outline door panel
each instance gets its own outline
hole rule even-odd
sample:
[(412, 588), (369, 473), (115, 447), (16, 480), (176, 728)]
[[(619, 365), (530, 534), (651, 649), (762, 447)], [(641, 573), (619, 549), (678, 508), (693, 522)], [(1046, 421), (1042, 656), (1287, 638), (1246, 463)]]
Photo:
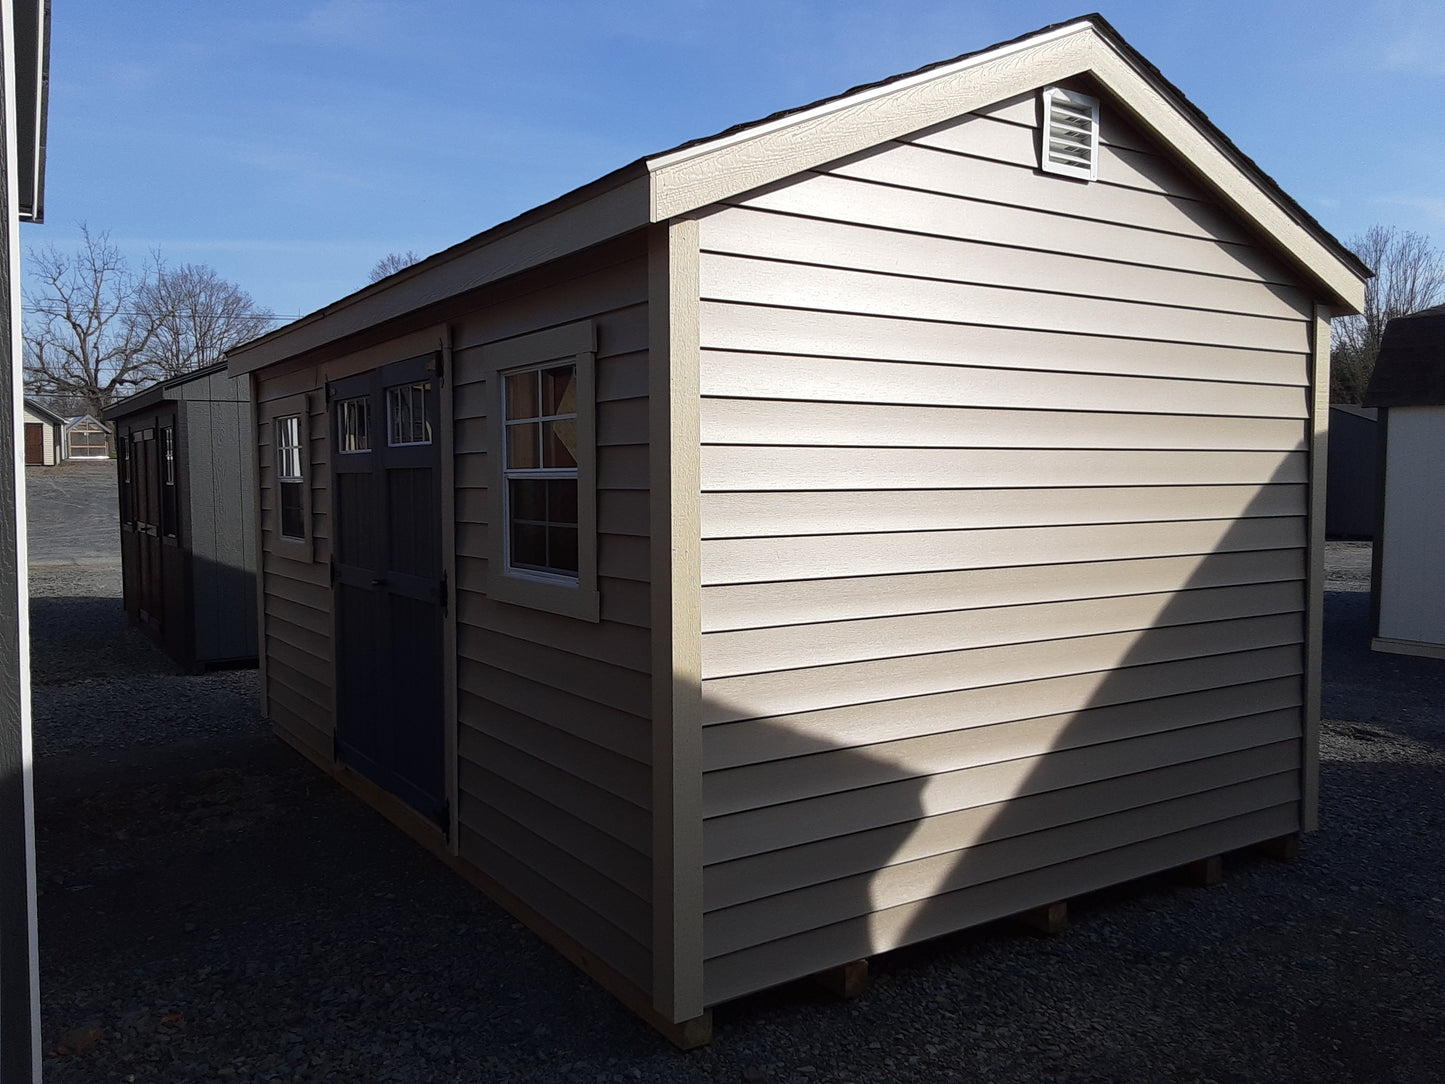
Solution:
[(338, 757), (428, 817), (446, 824), (442, 679), (444, 599), (442, 588), (438, 398), (435, 357), (430, 356), (397, 363), (332, 385), (329, 390), (335, 517), (334, 595), (336, 619), (338, 713), (336, 747)]

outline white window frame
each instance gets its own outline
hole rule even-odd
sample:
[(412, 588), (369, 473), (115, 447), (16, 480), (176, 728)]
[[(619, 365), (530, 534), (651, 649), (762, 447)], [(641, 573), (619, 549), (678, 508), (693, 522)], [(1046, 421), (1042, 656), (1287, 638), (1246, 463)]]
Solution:
[[(489, 461), (488, 504), (494, 529), (488, 532), (488, 594), (496, 600), (595, 622), (599, 620), (600, 598), (597, 585), (595, 327), (591, 321), (583, 321), (484, 346), (480, 354), (488, 388), (487, 405)], [(577, 439), (578, 569), (576, 577), (510, 565), (511, 518), (508, 497), (504, 375), (565, 364), (575, 365)], [(526, 470), (519, 477), (561, 476), (556, 470)]]

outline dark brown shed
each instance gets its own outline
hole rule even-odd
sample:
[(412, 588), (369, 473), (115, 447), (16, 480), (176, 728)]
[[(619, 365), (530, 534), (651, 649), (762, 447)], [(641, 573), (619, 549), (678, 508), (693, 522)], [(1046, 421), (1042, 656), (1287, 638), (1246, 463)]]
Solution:
[(251, 413), (247, 383), (227, 377), (224, 363), (155, 384), (107, 409), (104, 417), (115, 424), (125, 606), (131, 621), (155, 637), (172, 657), (188, 668), (253, 661), (257, 657), (252, 446)]

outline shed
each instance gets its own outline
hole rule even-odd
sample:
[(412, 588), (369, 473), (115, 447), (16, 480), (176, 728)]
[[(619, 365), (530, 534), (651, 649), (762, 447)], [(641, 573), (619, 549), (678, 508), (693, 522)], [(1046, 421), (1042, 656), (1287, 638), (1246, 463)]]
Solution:
[(230, 372), (250, 375), (257, 420), (264, 708), (282, 736), (373, 801), (678, 1042), (701, 1040), (714, 1004), (909, 943), (1314, 826), (1329, 317), (1358, 310), (1367, 272), (1098, 16), (1089, 16), (645, 158), (229, 352)]
[(64, 448), (61, 437), (65, 426), (65, 419), (38, 402), (27, 397), (24, 401), (24, 462), (26, 466), (36, 465), (53, 466), (64, 459)]
[(188, 668), (255, 662), (257, 649), (254, 529), (252, 419), (248, 382), (230, 377), (223, 363), (160, 382), (109, 407), (104, 416), (115, 425), (124, 604), (131, 621), (155, 637), (172, 657)]
[(1365, 402), (1379, 410), (1380, 506), (1373, 558), (1372, 647), (1381, 651), (1445, 658), (1445, 527), (1445, 478), (1438, 467), (1445, 452), (1445, 308), (1445, 304), (1391, 320), (1387, 325)]
[(109, 458), (111, 431), (105, 423), (89, 414), (84, 414), (66, 418), (63, 436), (65, 447), (64, 457), (73, 460), (100, 460)]
[(1330, 407), (1326, 520), (1326, 536), (1332, 539), (1373, 539), (1378, 518), (1378, 421), (1376, 408), (1333, 403)]

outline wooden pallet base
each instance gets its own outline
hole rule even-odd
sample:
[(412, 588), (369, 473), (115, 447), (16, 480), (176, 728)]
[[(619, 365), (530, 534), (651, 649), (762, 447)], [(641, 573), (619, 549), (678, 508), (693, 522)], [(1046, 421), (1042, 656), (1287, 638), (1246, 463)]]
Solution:
[(1277, 861), (1285, 862), (1292, 861), (1297, 858), (1300, 852), (1301, 837), (1297, 832), (1264, 841), (1257, 845), (1257, 850), (1262, 854)]
[(1068, 926), (1068, 901), (1058, 901), (1053, 903), (1025, 911), (1013, 916), (1013, 921), (1032, 933), (1042, 936), (1052, 936), (1063, 932)]
[(1173, 873), (1176, 879), (1185, 884), (1197, 887), (1214, 887), (1223, 882), (1223, 867), (1222, 856), (1216, 855), (1196, 860), (1176, 868)]
[(862, 995), (867, 987), (869, 967), (867, 959), (861, 959), (817, 973), (811, 977), (813, 982), (840, 999), (849, 1000)]

